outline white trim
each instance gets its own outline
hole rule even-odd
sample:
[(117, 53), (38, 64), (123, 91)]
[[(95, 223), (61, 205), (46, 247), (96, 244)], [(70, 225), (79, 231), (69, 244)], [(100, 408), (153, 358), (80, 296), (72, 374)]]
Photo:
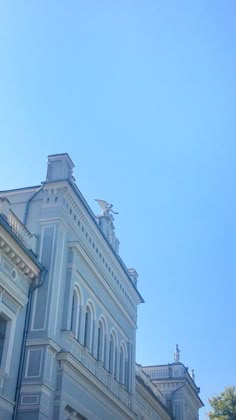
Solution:
[[(65, 256), (65, 239), (66, 233), (64, 230), (63, 235), (62, 247), (61, 250), (62, 250), (61, 255), (60, 267), (58, 275), (58, 280), (59, 280), (55, 285), (55, 278), (52, 285), (52, 291), (56, 289), (56, 301), (55, 316), (54, 320), (53, 331), (54, 335), (56, 335), (56, 330), (58, 318), (59, 305), (59, 301), (61, 296), (62, 273), (65, 266), (63, 256)], [(49, 312), (49, 325), (51, 322), (51, 317), (53, 309), (53, 307), (51, 304), (51, 309)], [(60, 235), (59, 229), (57, 233), (59, 237), (59, 233)], [(55, 270), (53, 270), (53, 273), (55, 277)], [(57, 247), (57, 253), (58, 251), (58, 245)]]
[(25, 382), (21, 384), (21, 393), (26, 395), (27, 393), (31, 393), (33, 388), (34, 392), (44, 393), (49, 397), (53, 394), (51, 393), (56, 391), (55, 390), (48, 382), (34, 384)]
[[(25, 378), (37, 378), (41, 376), (42, 364), (43, 348), (30, 348), (32, 349), (28, 349), (27, 356), (25, 372)], [(29, 360), (30, 356), (31, 353), (36, 352), (36, 351), (41, 353), (40, 356), (39, 374), (37, 375), (28, 375)]]
[[(7, 230), (2, 226), (0, 226), (0, 237), (4, 244), (3, 245), (0, 250), (2, 254), (7, 258), (8, 263), (10, 262), (11, 266), (14, 266), (18, 270), (26, 277), (27, 277), (31, 280), (38, 276), (40, 270), (34, 260), (29, 253), (25, 251), (24, 247), (22, 247), (22, 244), (15, 240)], [(15, 258), (16, 256), (19, 262), (16, 262)], [(10, 278), (12, 278), (11, 275), (10, 273)]]
[[(78, 373), (80, 377), (82, 377), (86, 384), (86, 388), (87, 390), (90, 383), (96, 387), (97, 389), (101, 391), (104, 396), (104, 401), (106, 401), (107, 396), (111, 402), (120, 410), (122, 414), (125, 413), (129, 419), (136, 419), (136, 415), (127, 405), (123, 403), (121, 399), (117, 398), (117, 395), (112, 392), (112, 390), (99, 380), (99, 379), (71, 354), (66, 352), (61, 352), (57, 354), (57, 359), (64, 362), (62, 368), (65, 371), (78, 381), (77, 376)], [(73, 375), (73, 369), (76, 372)], [(130, 398), (131, 395), (127, 393)], [(117, 383), (117, 384), (119, 388), (119, 384)]]
[[(113, 248), (105, 238), (100, 229), (96, 221), (96, 217), (90, 208), (89, 208), (94, 217), (91, 215), (81, 199), (74, 191), (71, 186), (67, 181), (61, 180), (56, 183), (52, 182), (44, 185), (44, 191), (49, 191), (53, 188), (64, 190), (64, 202), (61, 207), (64, 210), (67, 217), (67, 223), (81, 240), (88, 250), (89, 254), (93, 259), (93, 251), (87, 246), (84, 235), (81, 235), (81, 230), (70, 216), (68, 217), (67, 207), (73, 209), (73, 213), (79, 217), (82, 223), (96, 245), (102, 252), (107, 262), (111, 267), (112, 271), (116, 271), (117, 278), (121, 279), (124, 285), (132, 296), (135, 306), (142, 302), (138, 289), (136, 288), (127, 272), (128, 270), (121, 258), (117, 258), (116, 253), (112, 251)], [(55, 220), (55, 217), (51, 219), (41, 219), (45, 221)], [(136, 307), (131, 309), (136, 313)], [(43, 204), (45, 208), (49, 204)], [(99, 261), (98, 265), (102, 267)], [(96, 261), (96, 254), (94, 254), (95, 259)]]
[[(39, 404), (39, 400), (40, 396), (39, 394), (25, 394), (21, 395), (21, 405), (37, 405)], [(34, 398), (32, 397), (36, 397), (36, 401), (34, 402), (30, 401), (32, 402), (26, 402), (22, 400), (25, 398)]]
[(33, 339), (27, 339), (26, 344), (28, 346), (48, 346), (48, 348), (55, 353), (59, 352), (61, 349), (61, 347), (54, 341), (50, 338), (37, 338)]
[[(32, 317), (31, 315), (30, 329), (31, 331), (35, 331), (35, 329), (33, 328), (35, 317), (36, 305), (38, 294), (38, 287), (34, 293), (33, 300)], [(41, 260), (42, 254), (42, 250), (44, 238), (44, 228), (42, 228), (41, 240), (40, 242), (39, 257), (40, 262)]]
[[(94, 328), (94, 324), (95, 318), (93, 306), (91, 303), (91, 300), (89, 299), (84, 307), (84, 315), (85, 313), (84, 320), (84, 346), (88, 348), (89, 351), (92, 355), (93, 351), (93, 342)], [(89, 315), (88, 323), (86, 325), (86, 318), (87, 310)], [(88, 335), (89, 332), (89, 337)], [(86, 326), (86, 330), (85, 328)], [(89, 331), (88, 329), (89, 327)], [(87, 341), (88, 339), (88, 343)]]
[[(81, 294), (79, 290), (78, 291), (78, 287), (74, 287), (73, 292), (73, 300), (74, 298), (74, 293), (75, 293), (77, 301), (76, 303), (76, 307), (75, 316), (76, 316), (75, 323), (75, 329), (74, 334), (75, 332), (75, 337), (78, 341), (79, 339), (79, 334), (80, 316), (80, 308), (82, 304)], [(74, 313), (71, 314), (73, 320)], [(73, 306), (72, 309), (73, 310), (74, 310)]]
[(50, 285), (52, 281), (52, 278), (54, 274), (54, 270), (50, 269), (52, 268), (52, 264), (54, 257), (55, 240), (56, 234), (56, 228), (55, 223), (54, 225), (50, 225), (47, 227), (52, 227), (53, 229), (52, 251), (51, 255), (50, 266), (48, 270), (48, 288), (46, 298), (46, 305), (45, 307), (46, 315), (44, 319), (44, 326), (43, 330), (45, 330), (46, 326), (46, 323), (47, 319), (50, 323), (49, 318), (50, 314), (49, 299)]
[[(87, 293), (90, 297), (90, 299), (94, 301), (94, 305), (96, 304), (99, 309), (99, 311), (104, 317), (107, 321), (107, 328), (109, 323), (115, 325), (116, 330), (120, 332), (119, 333), (124, 339), (128, 340), (128, 336), (123, 329), (117, 322), (118, 321), (114, 318), (114, 314), (113, 314), (109, 311), (105, 305), (105, 302), (102, 302), (90, 287), (86, 281), (82, 276), (76, 269), (73, 273), (77, 278), (74, 284), (80, 286), (81, 291), (82, 287), (83, 286)], [(137, 326), (131, 325), (131, 327), (136, 329)], [(118, 305), (118, 310), (122, 309)], [(126, 317), (126, 314), (123, 315)]]
[(13, 283), (13, 281), (9, 282), (9, 276), (8, 276), (2, 272), (0, 274), (0, 285), (13, 299), (17, 301), (17, 303), (21, 305), (21, 306), (25, 306), (28, 300), (28, 299), (27, 295), (22, 293), (22, 292), (17, 285), (18, 284)]
[(79, 298), (80, 305), (84, 306), (84, 299), (83, 294), (81, 288), (81, 284), (77, 281), (76, 280), (78, 279), (75, 279), (73, 291), (75, 290)]
[[(100, 284), (105, 290), (111, 298), (113, 301), (125, 315), (132, 327), (137, 328), (137, 321), (130, 316), (130, 314), (118, 295), (115, 291), (108, 283), (104, 278), (94, 263), (89, 257), (86, 252), (83, 248), (81, 244), (77, 241), (78, 242), (68, 243), (69, 248), (75, 249), (78, 254), (82, 257), (88, 266), (89, 268), (100, 282)], [(78, 270), (75, 263), (74, 263), (67, 266), (72, 268), (72, 270), (82, 278), (83, 278), (81, 274)], [(83, 279), (87, 285), (89, 284)]]
[(52, 382), (52, 378), (54, 361), (53, 359), (55, 359), (55, 352), (50, 349), (49, 346), (46, 350), (45, 355), (44, 370), (43, 374), (45, 379), (50, 382)]
[(8, 335), (4, 344), (3, 354), (2, 359), (3, 359), (1, 364), (5, 365), (4, 366), (4, 372), (8, 375), (10, 370), (11, 358), (13, 352), (12, 351), (14, 342), (16, 325), (16, 315), (9, 309), (2, 303), (4, 302), (0, 302), (0, 315), (1, 313), (6, 316), (7, 324), (7, 333)]
[[(82, 216), (83, 222), (86, 226), (87, 230), (89, 230), (91, 235), (96, 243), (97, 247), (102, 250), (110, 264), (113, 265), (119, 275), (123, 280), (126, 285), (131, 288), (130, 279), (124, 268), (116, 256), (111, 249), (112, 248), (108, 242), (103, 236), (99, 227), (95, 219), (95, 216), (90, 208), (92, 215), (93, 213), (94, 218), (90, 215), (88, 209), (84, 205), (81, 200), (76, 194), (69, 183), (65, 181), (63, 181), (60, 183), (66, 187), (64, 197), (66, 201), (71, 203), (71, 207), (76, 208)], [(137, 296), (133, 299), (139, 303), (138, 292), (134, 286), (133, 293)]]
[[(42, 240), (40, 246), (40, 261), (42, 261), (42, 253), (43, 245), (45, 230), (46, 228), (51, 227), (53, 228), (53, 232), (52, 251), (50, 264), (50, 268), (49, 268), (47, 273), (48, 277), (48, 285), (50, 286), (51, 279), (53, 272), (51, 269), (52, 264), (53, 256), (55, 241), (55, 234), (56, 228), (55, 224), (53, 225), (47, 225), (42, 227)], [(46, 321), (49, 319), (46, 315), (44, 318), (44, 323), (42, 328), (35, 328), (33, 327), (35, 318), (36, 307), (38, 294), (39, 289), (37, 288), (35, 293), (34, 300), (33, 314), (31, 322), (31, 331), (44, 331), (46, 327)], [(48, 309), (49, 299), (49, 289), (48, 287), (46, 298), (46, 301), (45, 310), (47, 316)], [(49, 312), (50, 314), (50, 310), (49, 308)]]
[(99, 319), (97, 323), (97, 330), (99, 330), (101, 324), (102, 336), (102, 344), (101, 341), (101, 334), (100, 332), (99, 344), (98, 341), (98, 333), (97, 336), (97, 352), (96, 359), (102, 363), (104, 366), (105, 360), (105, 338), (107, 334), (106, 329), (106, 324), (104, 321), (104, 317), (99, 317)]

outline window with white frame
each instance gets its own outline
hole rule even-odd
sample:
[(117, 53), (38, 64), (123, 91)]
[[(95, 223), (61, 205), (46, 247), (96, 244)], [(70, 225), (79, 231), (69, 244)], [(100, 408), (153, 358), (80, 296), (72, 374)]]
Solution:
[(128, 359), (127, 356), (125, 360), (124, 375), (124, 385), (128, 391), (129, 383), (129, 372), (128, 365), (129, 367), (128, 363)]
[(114, 376), (116, 376), (116, 353), (115, 338), (113, 334), (110, 335), (109, 352), (109, 372)]
[(119, 382), (122, 384), (126, 383), (125, 382), (125, 354), (123, 346), (121, 346), (120, 351), (120, 359), (119, 374), (120, 378), (119, 376)]
[(73, 295), (72, 303), (71, 320), (71, 329), (74, 333), (77, 340), (79, 339), (79, 313), (80, 307), (79, 303), (79, 298), (78, 294), (76, 290), (74, 290)]
[(0, 367), (2, 367), (2, 363), (3, 359), (4, 348), (6, 344), (6, 340), (7, 324), (8, 321), (7, 320), (3, 315), (4, 314), (0, 314)]
[(122, 345), (120, 347), (119, 372), (119, 382), (125, 386), (127, 389), (128, 387), (128, 362), (127, 349), (125, 344), (123, 342)]
[(104, 328), (103, 324), (100, 319), (98, 326), (98, 335), (97, 352), (97, 360), (102, 361), (100, 362), (104, 363), (104, 338), (105, 340)]
[(91, 350), (92, 346), (92, 317), (91, 310), (87, 305), (85, 315), (84, 335), (84, 346)]
[(10, 310), (0, 303), (0, 368), (4, 370), (4, 372), (8, 374), (9, 372), (12, 355), (15, 328), (16, 324), (16, 317), (12, 315)]

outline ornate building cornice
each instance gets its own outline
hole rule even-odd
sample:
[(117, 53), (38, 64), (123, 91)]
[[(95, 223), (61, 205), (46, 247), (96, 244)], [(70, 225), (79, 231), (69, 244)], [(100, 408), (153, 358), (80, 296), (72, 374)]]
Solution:
[(10, 226), (4, 219), (1, 215), (0, 217), (0, 249), (3, 254), (15, 265), (20, 272), (30, 280), (34, 280), (39, 274), (41, 268), (35, 257), (25, 246), (17, 236), (12, 230)]

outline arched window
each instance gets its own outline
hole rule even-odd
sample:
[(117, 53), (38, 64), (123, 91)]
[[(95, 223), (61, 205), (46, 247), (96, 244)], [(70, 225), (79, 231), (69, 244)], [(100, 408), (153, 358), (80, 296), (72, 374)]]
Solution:
[(115, 337), (113, 333), (112, 332), (110, 336), (109, 351), (109, 372), (115, 376), (116, 376), (116, 359), (117, 355), (116, 346), (116, 342)]
[(113, 335), (110, 336), (109, 353), (109, 371), (110, 373), (114, 373), (114, 354), (115, 348), (114, 339)]
[(78, 294), (76, 290), (74, 290), (73, 295), (72, 303), (71, 320), (71, 330), (74, 332), (76, 340), (77, 339), (79, 339), (79, 313), (80, 307), (79, 303), (79, 298)]
[(7, 324), (7, 320), (6, 318), (2, 316), (2, 313), (0, 316), (0, 365), (1, 367), (3, 355), (5, 346), (6, 346), (6, 338)]
[(123, 346), (121, 346), (120, 351), (120, 358), (119, 375), (119, 381), (121, 384), (125, 384), (125, 354)]
[(85, 319), (84, 338), (84, 346), (91, 350), (92, 346), (92, 334), (93, 330), (92, 325), (92, 316), (90, 307), (87, 306), (86, 309), (85, 315)]
[(97, 360), (102, 361), (100, 362), (104, 363), (104, 351), (105, 345), (104, 347), (105, 335), (104, 326), (101, 320), (100, 319), (98, 326), (98, 334), (97, 351)]
[(125, 343), (123, 341), (120, 346), (120, 350), (119, 357), (120, 355), (119, 362), (119, 382), (125, 386), (128, 390), (128, 356), (127, 347)]
[(124, 385), (126, 388), (127, 390), (129, 386), (129, 371), (128, 366), (129, 368), (128, 360), (128, 356), (126, 355), (124, 363)]

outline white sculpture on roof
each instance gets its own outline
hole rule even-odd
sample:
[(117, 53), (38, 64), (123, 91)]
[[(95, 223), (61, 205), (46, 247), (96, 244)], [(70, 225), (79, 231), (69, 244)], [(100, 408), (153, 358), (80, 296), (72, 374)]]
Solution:
[(113, 204), (109, 204), (107, 201), (99, 199), (95, 199), (102, 210), (101, 215), (102, 216), (108, 216), (112, 215), (110, 213), (116, 214), (116, 215), (120, 213), (114, 211), (112, 208), (113, 208)]
[(174, 354), (174, 359), (177, 364), (180, 360), (180, 351), (177, 343), (176, 345), (176, 350)]

